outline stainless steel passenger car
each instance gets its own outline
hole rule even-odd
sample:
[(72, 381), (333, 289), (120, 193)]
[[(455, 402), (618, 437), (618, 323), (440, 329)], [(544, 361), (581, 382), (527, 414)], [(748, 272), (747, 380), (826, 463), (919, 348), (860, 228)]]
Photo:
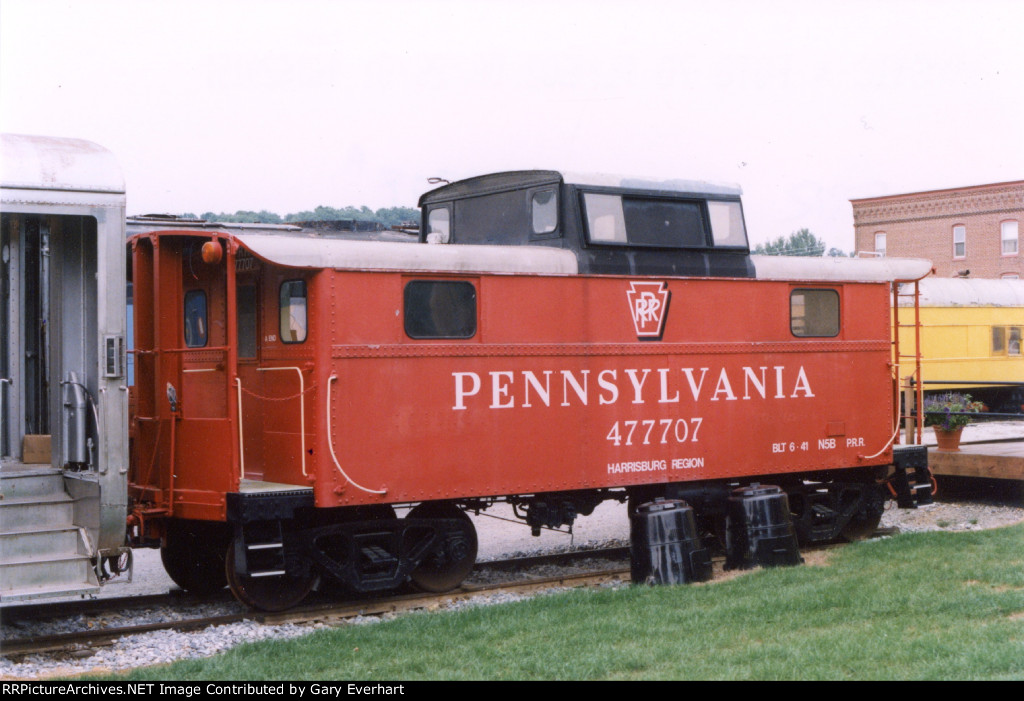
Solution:
[(2, 193), (2, 226), (0, 230), (0, 465), (0, 600), (10, 600), (91, 593), (113, 574), (130, 570), (130, 552), (125, 546), (128, 390), (125, 380), (125, 187), (120, 169), (110, 151), (83, 140), (4, 134), (0, 140), (0, 189)]

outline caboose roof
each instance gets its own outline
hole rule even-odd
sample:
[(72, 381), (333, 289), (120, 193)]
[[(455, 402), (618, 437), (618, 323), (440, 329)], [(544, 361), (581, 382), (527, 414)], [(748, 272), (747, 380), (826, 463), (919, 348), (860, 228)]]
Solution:
[(657, 179), (638, 176), (623, 176), (606, 174), (562, 172), (563, 179), (566, 184), (595, 187), (604, 187), (631, 190), (637, 190), (685, 195), (691, 194), (698, 195), (740, 197), (742, 189), (739, 185), (687, 179)]
[(568, 250), (535, 246), (490, 246), (484, 245), (464, 246), (311, 238), (254, 234), (237, 234), (233, 237), (245, 248), (261, 259), (288, 267), (325, 268), (356, 270), (406, 270), (424, 272), (477, 272), (555, 274), (574, 274), (579, 271), (575, 254)]
[(865, 259), (834, 257), (799, 257), (752, 255), (751, 260), (754, 265), (757, 279), (796, 281), (849, 282), (883, 282), (920, 280), (932, 271), (932, 262), (924, 259), (884, 257)]
[(488, 174), (457, 181), (429, 191), (420, 197), (419, 206), (436, 202), (546, 185), (564, 184), (584, 187), (609, 188), (659, 194), (723, 197), (738, 197), (743, 193), (739, 185), (711, 183), (704, 181), (676, 179), (661, 179), (604, 174), (575, 173), (567, 171), (532, 170), (528, 171), (512, 171)]

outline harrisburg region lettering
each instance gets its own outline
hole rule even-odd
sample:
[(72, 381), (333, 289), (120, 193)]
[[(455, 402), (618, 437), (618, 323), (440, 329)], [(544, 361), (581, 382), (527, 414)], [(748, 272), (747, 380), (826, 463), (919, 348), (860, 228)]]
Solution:
[(676, 404), (688, 401), (730, 401), (808, 398), (815, 397), (803, 365), (794, 371), (784, 366), (744, 367), (737, 370), (702, 368), (682, 368), (678, 371), (667, 368), (585, 370), (493, 371), (483, 374), (472, 372), (453, 372), (454, 392), (453, 410), (465, 410), (471, 405), (497, 409), (569, 406), (607, 405), (628, 402), (632, 404)]

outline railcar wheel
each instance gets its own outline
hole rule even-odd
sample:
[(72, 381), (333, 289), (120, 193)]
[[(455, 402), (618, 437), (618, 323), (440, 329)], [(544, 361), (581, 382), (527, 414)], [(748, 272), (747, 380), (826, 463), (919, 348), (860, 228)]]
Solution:
[(316, 580), (315, 573), (311, 570), (300, 576), (281, 575), (257, 577), (236, 573), (235, 552), (234, 542), (228, 547), (225, 559), (225, 574), (232, 593), (239, 601), (252, 608), (270, 612), (282, 611), (297, 605), (311, 592)]
[(413, 508), (406, 518), (441, 519), (457, 519), (461, 525), (456, 529), (447, 531), (444, 535), (444, 543), (438, 551), (427, 559), (410, 574), (411, 581), (424, 592), (442, 592), (451, 590), (458, 586), (472, 570), (475, 564), (478, 543), (475, 528), (470, 518), (461, 510), (452, 504), (438, 503), (426, 503)]
[(226, 587), (224, 551), (230, 541), (230, 532), (226, 524), (215, 522), (193, 521), (170, 521), (164, 544), (160, 550), (161, 560), (165, 570), (174, 583), (188, 592), (200, 595), (210, 595)]

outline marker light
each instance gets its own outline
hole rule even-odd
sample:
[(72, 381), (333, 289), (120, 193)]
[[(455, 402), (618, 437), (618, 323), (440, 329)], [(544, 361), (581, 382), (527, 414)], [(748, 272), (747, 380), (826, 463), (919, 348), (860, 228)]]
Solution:
[(204, 242), (201, 252), (203, 262), (209, 264), (217, 264), (222, 260), (223, 252), (221, 245), (215, 240)]

